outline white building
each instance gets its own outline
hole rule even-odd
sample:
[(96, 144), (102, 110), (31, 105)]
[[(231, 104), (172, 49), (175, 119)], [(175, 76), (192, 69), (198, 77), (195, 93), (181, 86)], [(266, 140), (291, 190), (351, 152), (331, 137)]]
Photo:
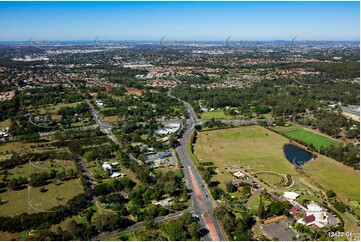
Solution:
[(242, 172), (238, 171), (238, 172), (233, 173), (234, 176), (238, 178), (243, 178), (245, 176)]
[(298, 193), (292, 192), (284, 192), (284, 195), (283, 196), (288, 200), (292, 200), (292, 201), (297, 199), (300, 195)]
[(178, 131), (181, 125), (178, 123), (170, 123), (172, 124), (168, 124), (163, 128), (161, 129), (156, 131), (157, 134), (162, 135), (166, 135), (174, 133)]
[(127, 175), (123, 173), (114, 172), (111, 176), (111, 178), (124, 177)]
[(170, 197), (159, 201), (155, 203), (155, 205), (166, 206), (170, 206), (172, 204), (173, 198), (174, 197)]
[(139, 79), (143, 79), (144, 77), (144, 75), (136, 75), (135, 78)]
[(103, 169), (106, 170), (111, 170), (112, 168), (110, 164), (108, 163), (110, 162), (104, 162), (102, 165)]
[(101, 108), (105, 105), (104, 104), (101, 100), (97, 100), (95, 101), (96, 107), (97, 105), (100, 109)]
[(304, 225), (310, 226), (314, 224), (320, 228), (321, 228), (327, 225), (328, 223), (328, 217), (326, 211), (316, 203), (312, 202), (307, 206), (306, 214), (305, 218), (302, 218), (297, 221), (299, 223), (306, 224)]

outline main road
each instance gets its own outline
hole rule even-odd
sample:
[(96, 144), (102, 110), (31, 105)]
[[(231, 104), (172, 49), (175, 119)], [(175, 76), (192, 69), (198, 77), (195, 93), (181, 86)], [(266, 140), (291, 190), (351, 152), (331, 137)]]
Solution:
[[(187, 181), (188, 186), (191, 191), (191, 210), (199, 217), (201, 225), (202, 226), (206, 225), (210, 233), (202, 239), (207, 240), (220, 241), (225, 241), (226, 237), (217, 219), (213, 215), (214, 208), (216, 204), (215, 203), (209, 193), (206, 184), (201, 177), (187, 150), (187, 143), (189, 142), (190, 138), (194, 131), (195, 126), (199, 124), (199, 121), (191, 105), (184, 101), (177, 99), (184, 104), (187, 109), (189, 117), (187, 121), (188, 124), (185, 132), (180, 140), (181, 145), (176, 149), (179, 155), (180, 161), (183, 166), (185, 177)], [(171, 95), (170, 91), (166, 94), (173, 98), (177, 98)]]

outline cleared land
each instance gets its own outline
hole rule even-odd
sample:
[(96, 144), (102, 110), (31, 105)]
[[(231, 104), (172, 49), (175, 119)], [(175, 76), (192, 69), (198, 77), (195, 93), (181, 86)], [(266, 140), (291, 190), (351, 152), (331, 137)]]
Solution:
[(342, 143), (335, 140), (319, 134), (315, 132), (306, 129), (295, 125), (292, 125), (288, 127), (275, 127), (274, 129), (284, 135), (292, 139), (295, 139), (300, 140), (308, 144), (310, 144), (314, 145), (317, 149), (321, 147), (321, 146), (326, 147), (330, 146), (331, 145), (338, 145)]
[[(63, 148), (55, 148), (50, 146), (50, 144), (54, 141), (50, 141), (54, 138), (51, 136), (47, 136), (49, 137), (42, 137), (40, 141), (36, 142), (17, 142), (0, 143), (0, 156), (13, 153), (14, 152), (19, 154), (23, 154), (29, 152), (38, 152), (51, 151), (56, 149), (59, 153), (61, 151), (65, 151), (65, 149)], [(0, 158), (0, 161), (5, 160)], [(44, 146), (42, 145), (47, 144)]]
[(306, 163), (304, 171), (313, 180), (318, 184), (324, 187), (328, 190), (334, 190), (339, 198), (360, 201), (360, 176), (359, 172), (350, 167), (346, 166), (341, 163), (327, 157), (319, 155), (317, 159), (313, 161)]
[(27, 163), (23, 165), (21, 165), (9, 170), (9, 179), (21, 177), (28, 177), (29, 175), (29, 166), (30, 166), (30, 171), (33, 172), (40, 172), (44, 170), (51, 170), (53, 169), (57, 171), (73, 169), (76, 170), (76, 166), (73, 161), (69, 160), (55, 160), (51, 161), (46, 161), (41, 163), (34, 161), (33, 161), (31, 166)]
[[(233, 116), (225, 114), (224, 111), (225, 110), (216, 110), (214, 111), (210, 111), (202, 112), (201, 117), (204, 120), (210, 120), (211, 118), (220, 119), (229, 119), (227, 120), (236, 119), (242, 119), (246, 118), (246, 116), (241, 114)], [(269, 113), (261, 115), (265, 118), (272, 118), (272, 115)], [(257, 114), (253, 112), (252, 115), (254, 117), (258, 117), (258, 115)]]
[(358, 201), (360, 195), (359, 172), (327, 157), (320, 155), (314, 160), (307, 163), (303, 170), (308, 176), (307, 178), (296, 171), (293, 166), (285, 157), (283, 151), (283, 146), (289, 140), (271, 131), (259, 126), (243, 127), (203, 132), (198, 133), (198, 137), (195, 146), (195, 153), (200, 162), (213, 161), (220, 171), (229, 174), (229, 170), (251, 168), (258, 170), (267, 170), (291, 175), (297, 180), (302, 177), (304, 179), (323, 188), (334, 190), (340, 198), (354, 200)]
[(284, 177), (277, 174), (269, 173), (258, 173), (253, 176), (257, 177), (261, 182), (268, 184), (267, 185), (272, 187), (275, 186), (280, 185), (286, 182)]
[(23, 240), (21, 241), (27, 240), (28, 236), (27, 232), (29, 231), (24, 231), (20, 233), (13, 233), (1, 231), (0, 234), (0, 240), (5, 241), (10, 241)]
[(142, 90), (140, 89), (130, 87), (126, 87), (127, 93), (125, 94), (130, 95), (132, 95), (141, 96), (142, 92)]
[(285, 174), (291, 174), (296, 175), (297, 173), (294, 169), (292, 164), (284, 158), (283, 149), (283, 145), (289, 140), (273, 132), (259, 126), (250, 126), (244, 127), (203, 132), (198, 133), (198, 137), (195, 146), (195, 153), (200, 162), (205, 162), (212, 161), (221, 169), (229, 168), (238, 169), (241, 167), (245, 168), (249, 167), (258, 170), (268, 170)]
[(223, 110), (215, 110), (217, 111), (212, 111), (204, 112), (201, 114), (201, 118), (205, 120), (210, 120), (211, 118), (220, 119), (231, 119), (240, 118), (240, 116), (235, 116), (233, 117), (225, 114)]
[(10, 127), (10, 123), (11, 123), (10, 119), (6, 119), (8, 120), (2, 121), (0, 123), (0, 129), (8, 127)]
[[(30, 208), (29, 211), (31, 213), (39, 212), (35, 209), (42, 210), (48, 210), (53, 207), (65, 204), (67, 201), (83, 192), (83, 189), (79, 179), (72, 180), (66, 181), (61, 185), (51, 184), (44, 186), (47, 190), (46, 192), (40, 192), (41, 187), (31, 188), (30, 197), (31, 205), (36, 209)], [(0, 194), (0, 198), (4, 201), (8, 201), (5, 204), (1, 205), (0, 216), (11, 216), (19, 214), (28, 212), (28, 189), (27, 188), (21, 190), (15, 191), (7, 191)]]
[(112, 115), (114, 116), (106, 116), (104, 117), (104, 121), (107, 122), (112, 123), (117, 121), (121, 119), (116, 115)]
[(30, 146), (34, 145), (34, 143), (16, 142), (10, 142), (8, 143), (0, 143), (0, 152), (4, 153), (4, 154), (13, 152), (20, 153), (21, 153), (27, 150), (28, 149), (30, 149)]
[(56, 114), (61, 108), (66, 107), (75, 107), (79, 104), (76, 102), (72, 103), (59, 103), (55, 105), (49, 105), (39, 108), (38, 110), (40, 114), (47, 114), (45, 113), (49, 112), (53, 114)]

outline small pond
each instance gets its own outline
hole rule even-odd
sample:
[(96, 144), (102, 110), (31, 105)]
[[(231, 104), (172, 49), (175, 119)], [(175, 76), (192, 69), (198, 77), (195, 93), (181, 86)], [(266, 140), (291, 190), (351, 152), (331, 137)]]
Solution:
[(285, 144), (283, 148), (286, 157), (289, 162), (295, 165), (300, 166), (311, 160), (313, 157), (313, 155), (309, 152), (299, 147), (292, 144)]

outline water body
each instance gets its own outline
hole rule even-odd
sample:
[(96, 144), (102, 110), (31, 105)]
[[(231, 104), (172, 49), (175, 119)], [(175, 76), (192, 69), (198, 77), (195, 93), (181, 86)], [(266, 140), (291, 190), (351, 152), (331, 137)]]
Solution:
[(301, 166), (312, 159), (313, 157), (313, 155), (309, 152), (299, 147), (292, 144), (285, 144), (283, 148), (286, 157), (289, 162), (297, 166)]

